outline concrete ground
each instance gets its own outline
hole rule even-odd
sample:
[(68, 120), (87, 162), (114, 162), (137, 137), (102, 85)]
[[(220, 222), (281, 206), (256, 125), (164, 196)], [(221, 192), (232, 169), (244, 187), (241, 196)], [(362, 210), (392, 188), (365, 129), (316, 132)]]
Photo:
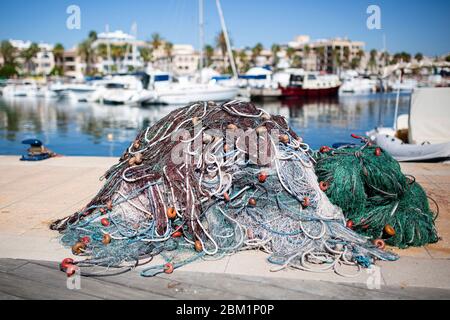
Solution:
[[(57, 270), (57, 263), (72, 253), (58, 243), (58, 234), (48, 228), (49, 223), (55, 219), (67, 216), (80, 209), (92, 198), (102, 185), (98, 178), (118, 159), (112, 158), (80, 157), (62, 157), (39, 162), (20, 162), (17, 156), (0, 156), (0, 298), (85, 298), (89, 296), (100, 298), (134, 297), (139, 298), (212, 298), (237, 299), (332, 298), (336, 297), (362, 299), (442, 298), (450, 300), (450, 164), (406, 163), (401, 165), (404, 172), (415, 176), (430, 196), (439, 203), (440, 215), (436, 222), (441, 241), (424, 247), (402, 250), (390, 248), (401, 256), (400, 260), (395, 262), (378, 262), (379, 271), (368, 272), (364, 270), (355, 277), (345, 278), (332, 273), (312, 273), (295, 270), (269, 271), (273, 266), (266, 261), (266, 256), (263, 252), (246, 251), (215, 261), (199, 261), (178, 269), (171, 275), (164, 275), (151, 279), (141, 278), (137, 269), (125, 275), (99, 279), (82, 279), (88, 288), (68, 293), (65, 284), (65, 275)], [(172, 282), (178, 283), (183, 292), (194, 290), (196, 294), (185, 296), (174, 289)], [(381, 288), (373, 289), (369, 286), (379, 274)], [(128, 282), (134, 283), (131, 287), (117, 288)], [(113, 287), (121, 292), (104, 289)], [(99, 288), (104, 288), (103, 294), (98, 293)], [(136, 291), (134, 295), (129, 293), (131, 288)], [(25, 290), (22, 286), (30, 287), (35, 289)], [(64, 288), (60, 287), (63, 280)]]

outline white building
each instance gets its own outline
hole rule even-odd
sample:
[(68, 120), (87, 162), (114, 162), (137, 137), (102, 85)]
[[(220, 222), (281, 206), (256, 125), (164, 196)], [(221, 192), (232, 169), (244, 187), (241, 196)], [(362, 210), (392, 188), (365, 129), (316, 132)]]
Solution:
[[(120, 72), (127, 72), (133, 70), (142, 70), (145, 68), (145, 64), (140, 55), (139, 48), (150, 46), (144, 41), (138, 40), (135, 35), (127, 34), (121, 30), (117, 30), (112, 32), (105, 32), (97, 34), (97, 40), (93, 43), (93, 47), (97, 48), (102, 45), (105, 45), (107, 49), (107, 56), (103, 58), (98, 58), (97, 70), (103, 73)], [(114, 47), (119, 47), (124, 48), (123, 56), (119, 58), (114, 57)]]
[[(31, 73), (37, 75), (49, 75), (55, 66), (54, 56), (52, 51), (53, 49), (53, 45), (45, 43), (39, 43), (38, 46), (40, 50), (32, 60), (32, 66)], [(12, 39), (8, 41), (16, 48), (19, 54), (18, 60), (21, 65), (25, 61), (20, 56), (20, 52), (21, 52), (29, 48), (33, 43), (30, 41), (16, 40)], [(25, 70), (19, 70), (23, 72)]]
[(173, 75), (178, 76), (188, 76), (193, 75), (198, 70), (199, 62), (199, 53), (195, 50), (193, 46), (189, 44), (174, 44), (171, 48), (169, 53), (166, 47), (166, 42), (163, 41), (161, 45), (152, 53), (154, 60), (152, 64), (153, 68), (173, 73)]

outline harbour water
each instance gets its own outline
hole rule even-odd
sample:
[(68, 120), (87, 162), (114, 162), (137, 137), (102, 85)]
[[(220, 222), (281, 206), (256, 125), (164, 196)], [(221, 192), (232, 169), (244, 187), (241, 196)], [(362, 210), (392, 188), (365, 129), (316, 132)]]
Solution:
[[(69, 156), (119, 156), (134, 138), (139, 130), (154, 123), (179, 106), (148, 106), (144, 107), (122, 106), (114, 106), (84, 103), (71, 103), (67, 101), (24, 98), (18, 98), (7, 100), (0, 97), (0, 155), (20, 155), (28, 148), (20, 142), (28, 138), (39, 138), (46, 146), (57, 153)], [(352, 142), (351, 133), (362, 134), (378, 125), (392, 126), (396, 94), (388, 93), (359, 96), (348, 96), (331, 99), (291, 101), (254, 102), (259, 106), (271, 113), (284, 115), (294, 130), (314, 149), (337, 142)], [(399, 114), (407, 113), (410, 99), (409, 95), (403, 93), (400, 97)]]

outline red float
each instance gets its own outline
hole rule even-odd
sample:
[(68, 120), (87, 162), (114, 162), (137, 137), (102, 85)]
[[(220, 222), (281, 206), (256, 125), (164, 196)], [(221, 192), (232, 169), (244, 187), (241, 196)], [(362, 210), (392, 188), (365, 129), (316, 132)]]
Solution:
[(110, 225), (110, 221), (106, 218), (102, 218), (101, 220), (101, 224), (106, 227)]

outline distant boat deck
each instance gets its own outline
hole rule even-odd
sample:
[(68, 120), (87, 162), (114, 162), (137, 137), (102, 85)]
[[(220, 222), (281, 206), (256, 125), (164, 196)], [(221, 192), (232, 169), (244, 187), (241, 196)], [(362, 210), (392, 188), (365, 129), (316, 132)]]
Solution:
[[(366, 285), (368, 273), (363, 270), (356, 278), (344, 278), (332, 273), (317, 274), (295, 270), (285, 270), (278, 272), (270, 272), (272, 265), (267, 262), (265, 253), (254, 251), (246, 251), (215, 261), (198, 261), (178, 269), (171, 275), (160, 275), (154, 278), (139, 277), (139, 270), (134, 270), (126, 274), (98, 279), (81, 278), (81, 290), (67, 290), (66, 285), (66, 275), (58, 270), (58, 262), (71, 255), (70, 250), (59, 245), (57, 233), (47, 228), (52, 220), (66, 216), (78, 210), (90, 200), (103, 184), (98, 178), (112, 165), (117, 162), (117, 158), (83, 157), (64, 157), (29, 163), (19, 161), (19, 156), (0, 156), (0, 299), (42, 298), (47, 299), (115, 299), (120, 298), (155, 299), (282, 299), (355, 298), (359, 299), (450, 298), (450, 164), (440, 163), (401, 163), (404, 172), (415, 176), (430, 196), (436, 200), (440, 207), (440, 214), (436, 222), (439, 235), (442, 239), (438, 243), (419, 248), (402, 250), (389, 248), (400, 254), (401, 258), (395, 262), (376, 262), (381, 268), (381, 290), (369, 290)], [(162, 262), (159, 258), (155, 258), (155, 264)]]

